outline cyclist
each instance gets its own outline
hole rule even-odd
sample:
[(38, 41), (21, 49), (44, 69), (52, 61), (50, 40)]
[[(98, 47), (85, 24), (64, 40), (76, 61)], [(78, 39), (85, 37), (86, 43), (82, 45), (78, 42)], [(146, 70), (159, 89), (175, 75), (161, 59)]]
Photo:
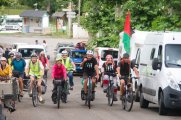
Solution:
[(16, 52), (18, 53), (15, 53), (15, 60), (14, 58), (11, 64), (11, 65), (13, 69), (13, 76), (18, 78), (20, 89), (20, 96), (24, 97), (23, 96), (23, 81), (25, 69), (26, 63), (24, 59), (23, 60), (22, 55), (20, 52)]
[(11, 63), (14, 58), (14, 53), (12, 52), (9, 53), (8, 64), (11, 65)]
[(108, 91), (107, 90), (108, 84), (109, 83), (105, 81), (109, 80), (109, 78), (108, 74), (110, 74), (111, 77), (112, 75), (114, 82), (114, 101), (117, 101), (117, 81), (116, 70), (117, 66), (114, 62), (112, 55), (109, 55), (109, 53), (106, 57), (106, 61), (102, 66), (102, 72), (104, 73), (103, 80), (103, 84), (104, 92)]
[[(62, 60), (63, 61), (61, 57), (57, 57), (56, 59), (56, 63), (54, 65), (52, 69), (52, 73), (53, 83), (54, 87), (52, 93), (52, 100), (54, 103), (55, 105), (57, 101), (56, 100), (57, 95), (56, 97), (57, 92), (56, 94), (57, 87), (54, 83), (54, 80), (63, 80), (63, 81), (67, 80), (67, 74), (65, 66), (62, 64)], [(62, 85), (64, 89), (64, 83), (66, 82), (62, 82)]]
[(62, 60), (63, 58), (62, 64), (66, 67), (67, 73), (68, 79), (69, 77), (70, 90), (73, 90), (74, 83), (73, 80), (73, 71), (75, 71), (75, 67), (76, 68), (74, 63), (70, 58), (69, 56), (68, 58), (68, 53), (65, 49), (63, 52), (62, 50)]
[[(9, 81), (12, 76), (12, 71), (11, 66), (7, 64), (7, 59), (5, 57), (1, 57), (0, 68), (0, 82), (7, 82), (5, 83), (9, 82)], [(14, 112), (16, 110), (15, 107), (10, 104), (11, 99), (6, 99), (4, 102), (5, 107), (8, 108), (9, 111)], [(0, 99), (0, 104), (1, 102), (1, 97)]]
[(38, 93), (38, 98), (41, 103), (44, 103), (45, 102), (42, 97), (42, 87), (41, 89), (42, 77), (44, 72), (44, 68), (41, 62), (41, 61), (38, 60), (38, 57), (36, 53), (34, 53), (31, 55), (31, 59), (29, 63), (29, 64), (26, 65), (26, 76), (30, 76), (30, 96), (32, 96), (32, 89), (34, 80), (37, 79), (38, 83), (38, 89), (39, 95)]
[(86, 97), (87, 93), (87, 87), (88, 77), (90, 76), (92, 81), (93, 95), (94, 97), (94, 91), (95, 93), (94, 88), (95, 90), (96, 79), (100, 78), (99, 77), (99, 74), (97, 61), (93, 56), (93, 51), (89, 50), (88, 50), (86, 54), (88, 56), (86, 56), (81, 64), (82, 69), (83, 67), (83, 71), (84, 87), (84, 93)]
[(122, 60), (118, 63), (117, 72), (119, 77), (121, 76), (126, 78), (124, 79), (126, 80), (122, 79), (120, 81), (120, 98), (122, 101), (122, 99), (124, 93), (124, 89), (125, 80), (128, 81), (126, 82), (131, 82), (129, 81), (130, 73), (130, 72), (132, 68), (135, 73), (136, 77), (139, 77), (139, 73), (138, 73), (137, 69), (133, 63), (131, 63), (129, 56), (129, 54), (128, 53), (124, 53), (123, 56)]
[(40, 51), (39, 59), (42, 63), (44, 67), (44, 78), (47, 78), (47, 74), (49, 69), (49, 61), (47, 57), (46, 58), (45, 54), (43, 50), (41, 53)]

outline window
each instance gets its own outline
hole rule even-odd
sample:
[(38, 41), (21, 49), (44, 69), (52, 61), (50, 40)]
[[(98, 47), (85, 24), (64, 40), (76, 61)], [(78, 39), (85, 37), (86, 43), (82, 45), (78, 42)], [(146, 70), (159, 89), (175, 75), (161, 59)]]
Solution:
[(117, 60), (118, 56), (118, 51), (110, 50), (103, 50), (101, 53), (101, 60), (105, 61), (106, 60), (106, 56), (109, 54), (113, 56), (113, 58), (116, 58)]
[(136, 58), (136, 64), (139, 64), (140, 62), (140, 57), (141, 51), (140, 47), (137, 51)]
[(151, 52), (151, 54), (150, 59), (153, 60), (155, 53), (155, 48), (153, 48)]
[(161, 63), (162, 61), (162, 46), (159, 46), (158, 54), (158, 58)]

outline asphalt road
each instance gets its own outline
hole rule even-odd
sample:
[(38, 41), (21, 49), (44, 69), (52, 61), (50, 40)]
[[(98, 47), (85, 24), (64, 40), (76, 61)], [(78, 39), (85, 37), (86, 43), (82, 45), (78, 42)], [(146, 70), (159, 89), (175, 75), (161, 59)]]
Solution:
[[(122, 109), (121, 105), (121, 101), (119, 101), (115, 102), (113, 106), (111, 107), (107, 105), (107, 99), (105, 95), (102, 91), (102, 89), (99, 84), (97, 85), (96, 92), (96, 97), (95, 101), (92, 102), (92, 108), (88, 110), (88, 107), (84, 105), (84, 101), (82, 101), (80, 97), (81, 84), (80, 80), (82, 79), (78, 76), (77, 75), (74, 79), (75, 84), (74, 89), (73, 91), (70, 91), (70, 95), (68, 97), (68, 101), (66, 104), (62, 103), (61, 102), (60, 109), (59, 109), (52, 103), (51, 98), (52, 82), (50, 78), (48, 80), (48, 88), (47, 93), (43, 96), (46, 101), (45, 104), (39, 104), (39, 106), (35, 108), (32, 104), (31, 98), (29, 98), (27, 93), (24, 93), (25, 95), (21, 103), (16, 102), (18, 103), (16, 105), (17, 111), (11, 114), (5, 110), (4, 109), (4, 113), (8, 116), (7, 117), (8, 120), (181, 120), (181, 112), (179, 111), (172, 111), (166, 116), (162, 116), (158, 115), (158, 108), (156, 105), (150, 104), (149, 108), (147, 109), (142, 109), (139, 107), (139, 103), (134, 102), (133, 108), (131, 112), (127, 112), (123, 110)], [(6, 43), (21, 42), (34, 43), (34, 40), (37, 39), (42, 41), (43, 39), (47, 40), (49, 51), (50, 54), (52, 58), (53, 53), (53, 49), (55, 48), (57, 42), (60, 41), (67, 41), (67, 39), (53, 39), (49, 37), (39, 37), (35, 36), (30, 37), (14, 36), (11, 37), (7, 36), (0, 36), (0, 43)], [(81, 40), (79, 40), (68, 40), (70, 41), (77, 42)]]

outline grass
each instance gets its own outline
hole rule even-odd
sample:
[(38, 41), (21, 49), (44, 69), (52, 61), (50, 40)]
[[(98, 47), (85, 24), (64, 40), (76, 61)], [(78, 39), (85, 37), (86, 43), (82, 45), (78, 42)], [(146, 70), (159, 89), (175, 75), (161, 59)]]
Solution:
[(1, 10), (0, 11), (1, 14), (14, 15), (20, 15), (22, 12), (26, 10), (27, 9), (9, 9), (5, 8), (7, 9)]

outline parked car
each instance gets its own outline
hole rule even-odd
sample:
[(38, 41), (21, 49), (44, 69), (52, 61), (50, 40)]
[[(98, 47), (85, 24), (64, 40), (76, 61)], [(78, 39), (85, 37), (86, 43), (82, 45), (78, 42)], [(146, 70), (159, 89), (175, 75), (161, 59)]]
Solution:
[(61, 42), (57, 43), (56, 49), (58, 49), (60, 47), (74, 47), (74, 44), (71, 42)]
[(67, 52), (70, 53), (70, 51), (74, 49), (74, 47), (58, 47), (58, 48), (54, 50), (54, 60), (55, 60), (57, 55), (60, 55), (61, 57), (61, 53), (64, 49), (65, 50), (69, 51)]
[(12, 51), (14, 52), (19, 51), (17, 49), (19, 45), (27, 45), (27, 43), (14, 43), (12, 46)]
[(81, 62), (82, 62), (84, 57), (86, 56), (86, 52), (88, 51), (85, 50), (71, 50), (70, 53), (70, 58), (72, 59), (76, 66), (76, 70), (75, 73), (80, 73), (84, 72), (82, 71), (82, 67), (80, 67)]
[(140, 107), (143, 108), (147, 108), (149, 105), (149, 103), (154, 103), (158, 105), (159, 107), (159, 114), (162, 115), (166, 114), (168, 109), (180, 109), (181, 107), (181, 81), (180, 77), (181, 69), (181, 52), (180, 54), (181, 48), (181, 32), (152, 32), (154, 33), (149, 33), (146, 37), (144, 44), (143, 49), (144, 52), (141, 52), (140, 57), (140, 65), (139, 63), (140, 71), (139, 89), (140, 93)]

